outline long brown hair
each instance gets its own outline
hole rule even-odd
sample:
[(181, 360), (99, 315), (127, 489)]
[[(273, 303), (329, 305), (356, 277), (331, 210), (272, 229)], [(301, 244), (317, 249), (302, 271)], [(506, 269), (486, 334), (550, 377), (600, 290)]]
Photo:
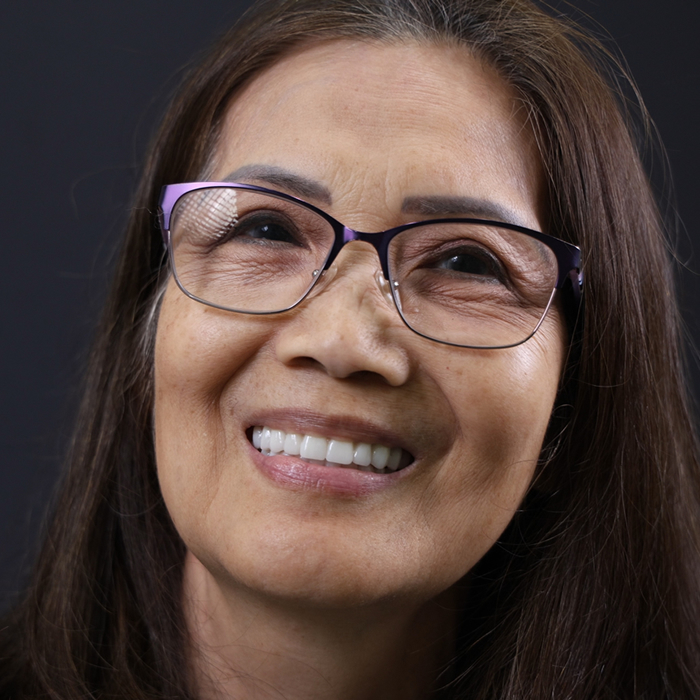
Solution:
[(634, 131), (617, 87), (620, 72), (605, 51), (572, 25), (548, 15), (525, 0), (274, 0), (261, 3), (222, 39), (187, 80), (167, 114), (148, 157), (88, 372), (83, 402), (66, 471), (30, 590), (3, 627), (0, 669), (3, 697), (108, 697), (138, 699), (188, 696), (187, 636), (180, 601), (184, 547), (164, 506), (156, 476), (151, 423), (153, 342), (164, 260), (153, 213), (162, 184), (192, 180), (205, 173), (223, 113), (242, 86), (293, 48), (319, 40), (345, 37), (376, 42), (415, 41), (464, 45), (499, 72), (526, 109), (544, 164), (549, 205), (547, 231), (579, 245), (585, 254), (585, 316), (547, 438), (538, 477), (515, 520), (473, 572), (446, 697), (479, 699), (700, 698), (700, 476), (679, 351), (679, 326), (664, 230), (635, 146)]

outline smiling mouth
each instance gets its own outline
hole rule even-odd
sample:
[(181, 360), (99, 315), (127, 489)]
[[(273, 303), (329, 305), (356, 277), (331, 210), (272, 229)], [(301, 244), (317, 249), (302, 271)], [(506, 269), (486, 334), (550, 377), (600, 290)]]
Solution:
[(270, 456), (279, 455), (298, 457), (305, 461), (330, 467), (350, 468), (380, 474), (390, 474), (405, 468), (413, 462), (413, 457), (401, 447), (350, 441), (338, 438), (328, 438), (302, 433), (288, 432), (266, 426), (256, 426), (248, 431), (249, 440), (262, 454)]

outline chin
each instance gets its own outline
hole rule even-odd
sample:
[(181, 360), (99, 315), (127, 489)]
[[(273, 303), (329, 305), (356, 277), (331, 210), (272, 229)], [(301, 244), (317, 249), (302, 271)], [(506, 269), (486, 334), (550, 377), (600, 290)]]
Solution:
[(444, 572), (440, 577), (422, 567), (416, 568), (416, 558), (402, 558), (400, 547), (393, 553), (385, 541), (371, 542), (353, 541), (352, 535), (347, 535), (345, 545), (336, 543), (322, 533), (313, 534), (308, 531), (293, 533), (283, 527), (269, 529), (250, 538), (238, 538), (236, 548), (216, 554), (197, 547), (188, 548), (188, 566), (195, 564), (201, 568), (197, 575), (207, 579), (223, 592), (240, 594), (278, 604), (323, 609), (343, 609), (395, 603), (403, 605), (419, 605), (438, 595), (462, 576), (456, 571)]

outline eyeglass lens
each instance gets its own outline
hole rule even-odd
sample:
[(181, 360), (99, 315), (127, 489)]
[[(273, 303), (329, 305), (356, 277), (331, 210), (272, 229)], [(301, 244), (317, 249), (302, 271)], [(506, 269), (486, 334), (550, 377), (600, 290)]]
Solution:
[[(389, 269), (396, 306), (407, 324), (418, 333), (443, 342), (480, 347), (505, 346), (522, 342), (534, 332), (550, 304), (557, 277), (557, 260), (551, 249), (531, 236), (491, 224), (428, 223), (401, 232), (390, 241), (388, 252)], [(231, 310), (252, 313), (271, 313), (286, 310), (304, 297), (321, 273), (336, 238), (333, 226), (322, 216), (300, 204), (261, 192), (232, 188), (208, 188), (189, 192), (179, 199), (171, 215), (171, 249), (176, 279), (186, 292), (201, 301)]]

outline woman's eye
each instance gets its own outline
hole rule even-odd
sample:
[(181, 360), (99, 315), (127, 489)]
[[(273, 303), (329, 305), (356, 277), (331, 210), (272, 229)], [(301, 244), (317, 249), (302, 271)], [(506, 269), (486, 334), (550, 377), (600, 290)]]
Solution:
[(260, 215), (252, 214), (233, 221), (219, 239), (222, 243), (231, 241), (281, 244), (298, 246), (303, 245), (299, 231), (292, 221), (285, 221), (286, 217), (272, 217), (268, 214)]
[(499, 263), (486, 253), (482, 251), (464, 251), (462, 252), (450, 253), (446, 256), (444, 256), (434, 263), (432, 267), (466, 275), (495, 279), (499, 281), (503, 280), (503, 272)]
[(250, 226), (243, 226), (239, 225), (234, 228), (234, 235), (237, 237), (245, 237), (254, 239), (297, 244), (295, 236), (287, 228), (275, 223), (269, 223)]

